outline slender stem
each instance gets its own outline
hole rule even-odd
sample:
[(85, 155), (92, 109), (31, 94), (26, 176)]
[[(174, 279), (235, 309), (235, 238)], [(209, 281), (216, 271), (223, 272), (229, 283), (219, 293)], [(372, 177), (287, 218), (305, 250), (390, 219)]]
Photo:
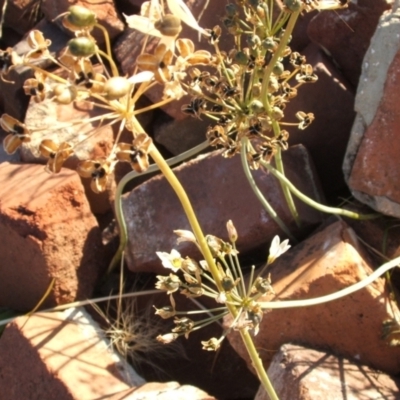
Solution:
[(305, 203), (314, 208), (322, 212), (338, 215), (340, 215), (354, 219), (363, 220), (374, 219), (379, 217), (381, 215), (376, 213), (372, 214), (361, 214), (344, 209), (326, 206), (315, 201), (307, 196), (301, 192), (282, 174), (276, 169), (269, 164), (262, 160), (259, 162), (270, 172), (278, 179), (297, 197)]
[[(122, 194), (125, 187), (129, 182), (138, 177), (155, 172), (159, 170), (157, 164), (152, 164), (144, 173), (138, 173), (133, 170), (123, 177), (119, 183), (116, 190), (114, 203), (115, 211), (115, 215), (119, 230), (120, 242), (118, 249), (109, 266), (107, 273), (110, 273), (119, 263), (128, 240), (127, 229), (122, 209)], [(183, 153), (166, 161), (170, 165), (174, 165), (183, 161), (193, 156), (208, 147), (208, 140), (199, 145)]]
[[(161, 171), (170, 184), (180, 200), (203, 255), (208, 265), (210, 271), (215, 281), (216, 286), (220, 292), (224, 291), (222, 287), (220, 274), (213, 258), (195, 214), (186, 193), (173, 172), (156, 148), (153, 146), (150, 155), (158, 165)], [(255, 347), (253, 341), (246, 328), (239, 329), (247, 350), (261, 382), (272, 400), (279, 400), (266, 373), (261, 360)], [(238, 316), (237, 308), (227, 302), (227, 306), (233, 318)], [(228, 302), (231, 295), (227, 294)]]
[[(301, 222), (296, 206), (295, 206), (293, 198), (287, 186), (282, 184), (282, 182), (280, 182), (283, 193), (287, 204), (293, 218), (298, 226), (301, 226)], [(279, 148), (276, 153), (274, 157), (275, 164), (279, 172), (284, 175), (284, 167), (282, 157), (282, 150)]]
[(265, 302), (259, 302), (259, 305), (264, 309), (278, 309), (311, 306), (333, 301), (353, 293), (371, 284), (379, 277), (383, 275), (389, 270), (399, 266), (400, 262), (400, 257), (398, 257), (384, 264), (377, 269), (370, 275), (359, 282), (348, 287), (331, 294), (312, 299), (279, 301)]
[(249, 183), (254, 193), (263, 206), (270, 216), (288, 237), (292, 242), (297, 242), (296, 238), (292, 235), (290, 231), (284, 223), (280, 218), (276, 212), (266, 199), (258, 187), (252, 175), (248, 165), (246, 156), (248, 140), (245, 136), (243, 139), (242, 137), (241, 158), (242, 164), (244, 172)]
[(264, 105), (267, 110), (268, 106), (268, 94), (269, 80), (273, 69), (275, 65), (278, 61), (282, 54), (288, 42), (293, 30), (298, 17), (300, 13), (300, 11), (296, 12), (293, 12), (290, 17), (283, 36), (280, 41), (280, 43), (266, 69), (263, 76), (263, 81), (262, 85), (261, 98), (263, 99)]
[(224, 291), (221, 282), (221, 277), (203, 233), (187, 195), (181, 184), (167, 163), (154, 145), (152, 145), (152, 149), (149, 153), (177, 195), (188, 219), (201, 251), (208, 265), (209, 270), (213, 277), (216, 285), (219, 291)]
[[(281, 39), (278, 47), (275, 52), (264, 73), (261, 92), (261, 97), (265, 108), (270, 116), (271, 118), (271, 106), (269, 103), (268, 97), (269, 81), (274, 67), (279, 60), (286, 47), (293, 30), (298, 17), (300, 14), (300, 10), (291, 14), (283, 35)], [(290, 192), (286, 186), (281, 184), (282, 190), (289, 209), (297, 225), (300, 226), (300, 219)], [(275, 158), (275, 162), (278, 169), (284, 175), (284, 169), (280, 150), (279, 148)], [(272, 125), (275, 136), (279, 136), (280, 132), (279, 122), (273, 120)]]
[(107, 59), (109, 63), (111, 68), (112, 74), (114, 77), (119, 76), (118, 70), (115, 63), (113, 59), (101, 50), (99, 49), (97, 49), (97, 52), (102, 56)]
[[(109, 35), (107, 29), (100, 24), (96, 23), (95, 26), (101, 30), (104, 36), (106, 47), (106, 51), (108, 56), (107, 58), (108, 60), (112, 59), (111, 47)], [(113, 76), (118, 76), (118, 72), (117, 75), (115, 75)], [(115, 65), (114, 62), (113, 64)], [(113, 72), (114, 74), (114, 69)]]
[(269, 396), (270, 400), (280, 400), (276, 393), (266, 372), (262, 363), (262, 361), (256, 349), (253, 341), (248, 331), (244, 329), (239, 329), (240, 333), (248, 353), (252, 361), (252, 364), (256, 371), (259, 379)]
[[(39, 311), (42, 313), (49, 312), (63, 311), (67, 309), (76, 307), (80, 307), (97, 303), (121, 298), (125, 298), (149, 295), (160, 293), (160, 291), (156, 289), (151, 290), (143, 291), (136, 292), (132, 292), (123, 294), (112, 295), (104, 297), (85, 300), (78, 301), (66, 304), (61, 305), (51, 308)], [(18, 317), (12, 317), (4, 320), (0, 320), (0, 326), (6, 325)]]

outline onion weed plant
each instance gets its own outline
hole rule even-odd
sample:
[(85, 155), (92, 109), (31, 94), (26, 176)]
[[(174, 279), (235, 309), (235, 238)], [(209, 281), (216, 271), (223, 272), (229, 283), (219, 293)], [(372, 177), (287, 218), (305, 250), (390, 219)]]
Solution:
[[(183, 0), (150, 0), (143, 3), (139, 15), (126, 16), (127, 25), (144, 35), (144, 44), (136, 59), (132, 76), (122, 76), (114, 60), (107, 30), (100, 24), (92, 11), (76, 5), (70, 7), (67, 13), (59, 16), (64, 26), (75, 34), (58, 58), (49, 52), (50, 41), (38, 30), (31, 31), (26, 38), (30, 49), (25, 55), (19, 55), (11, 48), (0, 51), (1, 79), (6, 81), (11, 68), (30, 67), (35, 75), (23, 84), (24, 91), (36, 102), (53, 102), (59, 104), (86, 103), (102, 111), (99, 115), (60, 123), (52, 127), (53, 133), (67, 125), (75, 128), (76, 134), (66, 140), (56, 140), (43, 134), (49, 126), (30, 126), (8, 114), (1, 115), (0, 125), (8, 133), (3, 142), (6, 153), (14, 153), (21, 146), (32, 144), (34, 154), (47, 158), (46, 171), (58, 174), (67, 159), (74, 156), (87, 138), (82, 137), (80, 127), (86, 124), (116, 126), (117, 133), (112, 148), (106, 156), (78, 161), (77, 172), (84, 178), (89, 179), (92, 191), (99, 193), (109, 189), (117, 163), (129, 163), (133, 169), (119, 183), (115, 196), (115, 211), (120, 233), (120, 247), (110, 266), (109, 272), (120, 263), (127, 240), (127, 232), (120, 199), (126, 184), (140, 174), (160, 170), (177, 195), (190, 223), (191, 231), (176, 230), (178, 241), (189, 241), (201, 251), (202, 261), (181, 256), (174, 248), (171, 253), (157, 252), (162, 264), (171, 271), (168, 276), (157, 276), (156, 288), (167, 293), (170, 304), (154, 312), (163, 318), (174, 318), (174, 327), (171, 332), (158, 336), (159, 342), (168, 343), (218, 320), (228, 313), (233, 317), (232, 325), (217, 338), (210, 338), (202, 342), (204, 350), (217, 350), (225, 337), (232, 328), (239, 331), (260, 380), (271, 399), (278, 399), (251, 338), (257, 334), (265, 309), (308, 306), (334, 300), (360, 289), (398, 264), (398, 259), (388, 262), (363, 281), (339, 292), (316, 299), (278, 302), (264, 302), (261, 296), (273, 290), (273, 282), (259, 270), (252, 266), (249, 280), (244, 279), (236, 245), (238, 234), (232, 222), (227, 223), (229, 242), (211, 235), (204, 235), (186, 192), (170, 167), (210, 145), (219, 148), (223, 157), (241, 157), (244, 172), (262, 205), (290, 240), (294, 241), (293, 235), (257, 187), (251, 175), (251, 170), (260, 168), (278, 178), (294, 220), (301, 224), (293, 199), (293, 195), (321, 211), (360, 219), (375, 217), (317, 203), (300, 192), (285, 176), (282, 153), (289, 148), (287, 126), (296, 126), (300, 131), (308, 128), (315, 118), (311, 110), (298, 110), (295, 121), (285, 119), (285, 106), (302, 90), (317, 83), (317, 77), (304, 55), (291, 50), (290, 43), (293, 29), (300, 14), (315, 10), (326, 11), (347, 7), (347, 0), (282, 0), (280, 12), (276, 14), (276, 0), (238, 0), (226, 4), (221, 26), (201, 27)], [(137, 115), (183, 98), (188, 99), (181, 111), (195, 118), (210, 119), (204, 144), (166, 161), (138, 121)], [(179, 293), (191, 298), (206, 296), (215, 299), (216, 308), (194, 312), (177, 311), (174, 296)], [(125, 316), (118, 311), (121, 320), (110, 324), (110, 334), (123, 353), (129, 351), (129, 342), (123, 328)], [(275, 237), (271, 244), (267, 266), (290, 247), (288, 241)], [(141, 108), (138, 100), (157, 85), (162, 87), (162, 95), (158, 102)], [(181, 35), (183, 23), (197, 31), (202, 39), (202, 47)], [(223, 51), (218, 44), (222, 35), (232, 35), (234, 44), (230, 51)], [(105, 51), (100, 49), (92, 35), (94, 28), (104, 33)], [(48, 60), (58, 69), (42, 69), (37, 61)], [(151, 50), (146, 44), (149, 37), (158, 38), (158, 44)], [(122, 142), (123, 132), (130, 132), (131, 140)], [(93, 299), (89, 303), (105, 300)]]

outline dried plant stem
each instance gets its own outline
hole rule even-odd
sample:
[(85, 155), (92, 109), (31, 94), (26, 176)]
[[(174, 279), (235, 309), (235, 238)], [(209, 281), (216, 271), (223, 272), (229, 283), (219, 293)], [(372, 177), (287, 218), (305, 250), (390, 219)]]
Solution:
[(242, 137), (241, 158), (242, 164), (245, 175), (254, 193), (270, 216), (275, 222), (282, 230), (292, 242), (297, 242), (296, 238), (292, 235), (290, 231), (285, 224), (281, 219), (273, 208), (265, 198), (263, 194), (258, 187), (252, 175), (248, 164), (246, 155), (248, 146), (248, 140), (245, 136), (243, 139)]
[(348, 210), (344, 209), (326, 206), (315, 201), (307, 196), (301, 192), (282, 174), (276, 169), (265, 161), (261, 160), (260, 163), (280, 181), (282, 185), (284, 185), (297, 197), (302, 201), (312, 207), (318, 210), (323, 212), (342, 216), (352, 218), (352, 219), (363, 220), (373, 219), (379, 217), (380, 215), (376, 213), (372, 214), (362, 214)]

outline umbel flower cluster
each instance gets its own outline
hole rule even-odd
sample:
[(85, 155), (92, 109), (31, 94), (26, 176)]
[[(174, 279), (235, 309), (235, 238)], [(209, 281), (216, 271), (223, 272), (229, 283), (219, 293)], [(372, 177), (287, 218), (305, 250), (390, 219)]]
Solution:
[[(273, 293), (270, 278), (263, 278), (265, 268), (271, 264), (282, 254), (290, 248), (287, 239), (281, 242), (278, 236), (273, 239), (269, 251), (269, 255), (266, 265), (255, 276), (255, 269), (253, 265), (248, 283), (244, 279), (238, 256), (238, 251), (235, 244), (238, 238), (237, 232), (231, 220), (227, 222), (227, 229), (230, 242), (226, 242), (219, 238), (212, 235), (206, 235), (206, 242), (211, 251), (220, 275), (222, 291), (218, 290), (214, 277), (210, 273), (207, 262), (203, 260), (199, 262), (187, 257), (183, 258), (177, 250), (173, 249), (170, 253), (156, 252), (165, 268), (173, 271), (167, 276), (157, 276), (156, 288), (164, 291), (170, 295), (170, 305), (155, 310), (156, 314), (165, 319), (174, 317), (175, 326), (171, 332), (157, 337), (160, 342), (169, 343), (175, 340), (180, 336), (188, 337), (190, 333), (212, 323), (217, 321), (229, 313), (227, 304), (236, 308), (237, 316), (229, 328), (224, 331), (220, 338), (212, 338), (202, 343), (204, 350), (214, 351), (218, 349), (222, 341), (231, 330), (246, 329), (257, 334), (263, 315), (263, 310), (258, 302), (261, 297), (269, 293)], [(212, 298), (216, 301), (216, 308), (196, 311), (177, 311), (173, 293), (178, 293), (190, 298), (205, 296)], [(199, 247), (198, 243), (192, 232), (183, 230), (174, 231), (178, 236), (177, 244), (188, 241)], [(206, 318), (199, 320), (197, 315), (206, 314)]]
[[(91, 187), (96, 193), (107, 189), (109, 178), (118, 162), (129, 162), (138, 173), (148, 169), (153, 140), (140, 127), (137, 115), (188, 95), (192, 96), (189, 103), (182, 108), (183, 112), (199, 118), (206, 116), (213, 121), (206, 133), (209, 144), (224, 148), (223, 155), (229, 157), (239, 152), (243, 138), (248, 138), (253, 145), (248, 147), (248, 159), (251, 166), (257, 169), (260, 159), (269, 162), (276, 152), (287, 149), (288, 132), (280, 127), (290, 124), (283, 121), (285, 105), (295, 96), (302, 85), (315, 82), (317, 78), (304, 56), (291, 51), (286, 31), (294, 12), (343, 7), (346, 2), (342, 0), (283, 0), (284, 11), (273, 21), (273, 0), (240, 0), (226, 5), (226, 14), (222, 22), (223, 26), (234, 39), (234, 48), (228, 52), (221, 51), (218, 44), (222, 30), (218, 25), (209, 30), (201, 27), (182, 0), (151, 0), (143, 3), (140, 15), (125, 17), (129, 26), (142, 32), (145, 36), (159, 38), (159, 43), (151, 53), (146, 52), (146, 45), (137, 58), (133, 76), (120, 76), (112, 55), (108, 33), (98, 22), (94, 13), (80, 6), (71, 6), (68, 12), (60, 16), (65, 27), (75, 33), (75, 37), (68, 42), (64, 52), (57, 59), (49, 51), (50, 41), (38, 30), (31, 31), (26, 39), (31, 50), (20, 57), (11, 48), (0, 51), (1, 78), (6, 81), (9, 70), (21, 66), (32, 68), (34, 76), (25, 82), (23, 91), (37, 102), (54, 102), (59, 104), (86, 103), (105, 112), (100, 116), (67, 122), (76, 129), (76, 135), (66, 141), (40, 137), (37, 148), (32, 149), (34, 154), (48, 159), (46, 171), (58, 173), (67, 159), (73, 156), (86, 139), (81, 137), (80, 124), (118, 125), (115, 142), (108, 155), (100, 158), (81, 160), (76, 169), (80, 175), (91, 179)], [(8, 133), (3, 144), (7, 153), (13, 153), (22, 145), (31, 142), (49, 126), (31, 128), (7, 113), (0, 118), (0, 126)], [(203, 49), (197, 50), (193, 41), (180, 37), (183, 22), (189, 25), (211, 44), (212, 52)], [(158, 103), (139, 109), (136, 101), (155, 85), (163, 85), (163, 96)], [(300, 110), (296, 115), (298, 119), (294, 124), (303, 130), (313, 121), (314, 115)], [(106, 52), (101, 51), (91, 33), (93, 29), (102, 29), (105, 38)], [(57, 70), (51, 72), (38, 66), (42, 60), (51, 61)], [(124, 143), (119, 140), (124, 129), (132, 133), (131, 143)], [(57, 131), (58, 125), (51, 129)]]

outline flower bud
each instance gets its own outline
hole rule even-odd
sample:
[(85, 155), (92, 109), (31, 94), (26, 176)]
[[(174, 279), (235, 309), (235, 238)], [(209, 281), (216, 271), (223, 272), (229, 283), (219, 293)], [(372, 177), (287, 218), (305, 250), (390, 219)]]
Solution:
[(232, 220), (229, 220), (227, 223), (227, 229), (229, 238), (232, 243), (236, 242), (238, 238), (238, 235), (236, 229), (233, 224)]

